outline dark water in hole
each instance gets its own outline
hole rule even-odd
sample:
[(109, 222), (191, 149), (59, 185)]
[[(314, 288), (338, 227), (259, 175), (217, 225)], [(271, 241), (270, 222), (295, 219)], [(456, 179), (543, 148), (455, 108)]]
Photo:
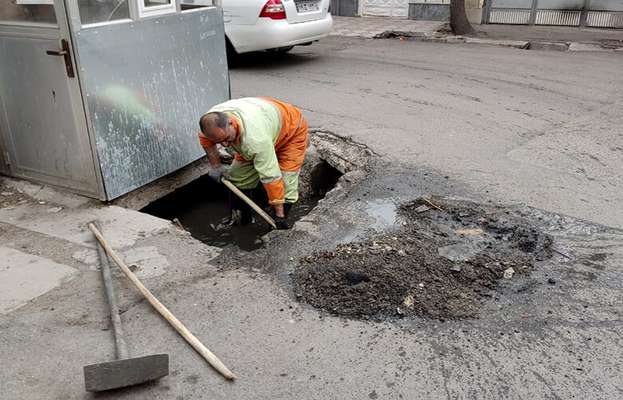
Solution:
[[(223, 220), (230, 217), (229, 198), (229, 190), (223, 185), (216, 183), (208, 177), (204, 176), (166, 196), (150, 204), (141, 211), (158, 217), (171, 220), (177, 218), (186, 229), (197, 239), (207, 244), (220, 247), (235, 245), (241, 249), (249, 251), (261, 247), (262, 243), (260, 237), (270, 231), (269, 225), (257, 215), (254, 216), (254, 222), (248, 225), (240, 226), (226, 226), (222, 224)], [(302, 199), (291, 209), (288, 220), (291, 224), (310, 212), (324, 194), (325, 190), (321, 195), (315, 195), (310, 198)], [(333, 186), (336, 182), (327, 182)]]

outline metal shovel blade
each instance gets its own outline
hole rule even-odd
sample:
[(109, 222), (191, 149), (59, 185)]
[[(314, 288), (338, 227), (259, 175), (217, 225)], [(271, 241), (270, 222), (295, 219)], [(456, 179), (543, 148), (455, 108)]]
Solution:
[(95, 392), (121, 388), (129, 386), (143, 383), (161, 378), (169, 374), (169, 358), (168, 354), (157, 354), (140, 357), (124, 359), (84, 366), (84, 374), (86, 391)]

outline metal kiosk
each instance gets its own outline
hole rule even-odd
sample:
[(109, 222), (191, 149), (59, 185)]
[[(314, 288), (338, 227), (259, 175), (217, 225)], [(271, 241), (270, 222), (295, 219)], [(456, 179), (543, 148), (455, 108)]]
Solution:
[(0, 173), (62, 187), (72, 191), (103, 200), (111, 200), (191, 163), (204, 155), (196, 137), (198, 117), (211, 106), (229, 98), (229, 83), (221, 8), (181, 6), (178, 0), (0, 0)]

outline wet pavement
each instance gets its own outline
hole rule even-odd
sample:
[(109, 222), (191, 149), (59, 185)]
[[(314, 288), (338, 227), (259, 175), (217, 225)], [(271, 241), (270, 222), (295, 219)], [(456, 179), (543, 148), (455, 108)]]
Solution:
[[(495, 207), (491, 200), (436, 172), (403, 164), (388, 164), (373, 157), (366, 161), (367, 171), (350, 170), (341, 178), (336, 187), (290, 230), (268, 233), (266, 246), (251, 252), (236, 251), (230, 247), (218, 252), (190, 237), (186, 232), (167, 223), (134, 233), (132, 245), (123, 247), (121, 236), (131, 224), (121, 224), (105, 218), (104, 230), (125, 255), (138, 248), (154, 249), (169, 262), (160, 273), (143, 277), (146, 284), (239, 378), (233, 384), (222, 379), (151, 309), (117, 271), (116, 278), (125, 328), (133, 355), (167, 352), (171, 357), (171, 375), (158, 383), (98, 396), (102, 398), (162, 399), (203, 397), (248, 399), (269, 398), (366, 398), (479, 398), (572, 397), (580, 393), (596, 393), (595, 398), (618, 398), (621, 337), (620, 333), (623, 245), (623, 233), (619, 230), (524, 206), (500, 205), (530, 220), (554, 240), (555, 254), (536, 264), (529, 274), (518, 273), (501, 281), (479, 305), (476, 314), (460, 319), (433, 318), (415, 313), (386, 321), (360, 321), (333, 316), (298, 300), (292, 282), (299, 260), (319, 251), (332, 250), (348, 236), (363, 241), (401, 226), (394, 205), (424, 196), (428, 199), (459, 198)], [(3, 390), (11, 398), (36, 399), (45, 391), (52, 398), (74, 399), (92, 398), (83, 392), (81, 366), (110, 358), (113, 350), (97, 267), (88, 257), (68, 258), (64, 249), (76, 252), (81, 246), (68, 247), (63, 231), (51, 232), (29, 224), (28, 217), (12, 228), (4, 210), (2, 241), (74, 266), (79, 272), (71, 281), (0, 319), (0, 349), (3, 359), (13, 359), (13, 368), (3, 370)], [(89, 210), (81, 206), (78, 213), (68, 206), (64, 220), (69, 227), (68, 215), (81, 215)], [(34, 243), (29, 228), (48, 233)]]
[(302, 107), (312, 127), (352, 137), (393, 162), (406, 163), (436, 171), (502, 203), (518, 202), (602, 224), (623, 227), (622, 175), (617, 173), (623, 168), (621, 142), (623, 77), (620, 73), (623, 54), (532, 51), (462, 44), (450, 45), (393, 40), (370, 40), (331, 37), (307, 47), (297, 48), (278, 61), (269, 55), (252, 54), (232, 71), (232, 96), (237, 97), (268, 93)]
[[(70, 279), (14, 311), (0, 315), (0, 359), (11, 361), (0, 372), (0, 393), (7, 399), (90, 399), (83, 386), (82, 366), (113, 358), (113, 345), (93, 245), (85, 224), (99, 218), (114, 248), (135, 262), (147, 287), (240, 378), (233, 382), (224, 381), (151, 308), (116, 269), (114, 276), (131, 354), (170, 353), (172, 373), (158, 383), (97, 396), (103, 399), (360, 399), (458, 398), (475, 399), (575, 398), (616, 399), (621, 397), (623, 245), (620, 170), (619, 59), (614, 55), (542, 53), (520, 56), (511, 49), (480, 49), (387, 41), (383, 43), (331, 39), (321, 46), (297, 50), (280, 64), (260, 58), (231, 74), (234, 93), (271, 95), (300, 104), (326, 145), (317, 151), (344, 174), (334, 189), (289, 231), (267, 233), (265, 246), (249, 253), (207, 246), (167, 221), (137, 212), (54, 195), (39, 187), (27, 191), (32, 200), (0, 209), (0, 240), (4, 247), (75, 269)], [(421, 197), (466, 201), (509, 209), (553, 238), (552, 257), (536, 262), (530, 272), (500, 279), (490, 297), (484, 296), (474, 317), (442, 320), (415, 313), (389, 322), (337, 317), (297, 299), (292, 280), (302, 258), (353, 241), (365, 241), (401, 222), (394, 214), (399, 205)], [(323, 136), (328, 130), (351, 136), (363, 145)]]

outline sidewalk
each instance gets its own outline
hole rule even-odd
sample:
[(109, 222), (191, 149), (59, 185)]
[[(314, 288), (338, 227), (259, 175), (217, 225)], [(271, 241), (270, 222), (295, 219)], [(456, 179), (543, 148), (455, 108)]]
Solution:
[(610, 50), (623, 51), (623, 30), (549, 26), (501, 25), (474, 25), (477, 35), (470, 37), (456, 36), (449, 32), (446, 22), (414, 20), (386, 17), (343, 17), (335, 16), (332, 35), (348, 37), (375, 38), (386, 38), (400, 36), (408, 37), (420, 40), (447, 43), (464, 43), (501, 46), (535, 50), (576, 51), (601, 51)]
[(507, 40), (510, 39), (514, 40), (537, 41), (564, 42), (593, 43), (598, 43), (603, 44), (617, 42), (623, 46), (623, 30), (619, 29), (603, 29), (571, 27), (545, 26), (506, 25), (492, 24), (487, 24), (474, 26), (477, 32), (479, 37), (491, 39)]
[(427, 36), (432, 34), (447, 24), (439, 21), (418, 21), (399, 18), (383, 17), (349, 17), (333, 16), (333, 30), (332, 35), (349, 37), (378, 38), (387, 37), (388, 34), (394, 34), (397, 36)]

